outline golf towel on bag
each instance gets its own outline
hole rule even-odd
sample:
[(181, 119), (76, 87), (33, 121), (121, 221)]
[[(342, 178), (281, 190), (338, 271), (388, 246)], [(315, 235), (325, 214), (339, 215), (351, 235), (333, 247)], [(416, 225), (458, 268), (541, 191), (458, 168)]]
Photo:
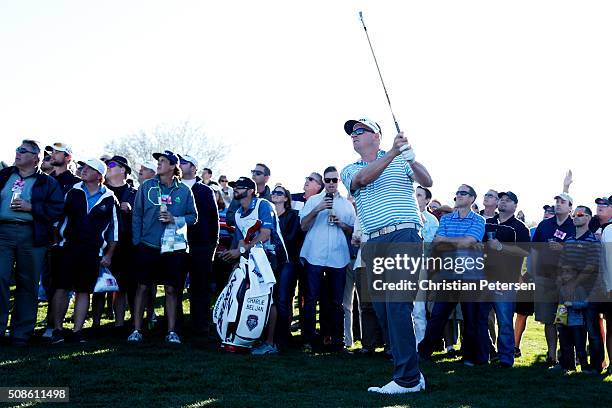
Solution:
[(273, 272), (263, 249), (259, 247), (253, 247), (250, 252), (248, 260), (243, 257), (240, 258), (239, 267), (234, 270), (215, 304), (213, 311), (213, 320), (217, 328), (218, 333), (223, 343), (244, 347), (251, 347), (254, 341), (260, 338), (267, 321), (272, 301), (272, 290), (275, 280)]

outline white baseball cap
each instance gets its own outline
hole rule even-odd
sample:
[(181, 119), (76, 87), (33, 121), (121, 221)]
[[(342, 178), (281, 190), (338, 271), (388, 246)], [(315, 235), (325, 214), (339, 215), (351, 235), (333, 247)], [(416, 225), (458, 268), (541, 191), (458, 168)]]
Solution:
[(347, 134), (350, 135), (352, 134), (354, 125), (358, 123), (362, 124), (366, 126), (371, 129), (375, 133), (381, 133), (381, 129), (379, 125), (374, 121), (366, 117), (361, 118), (356, 120), (348, 120), (344, 125), (344, 129)]
[(149, 169), (155, 172), (156, 172), (157, 168), (157, 162), (150, 160), (151, 161), (147, 161), (141, 164), (142, 167)]
[(196, 159), (189, 155), (180, 155), (179, 153), (179, 158), (182, 160), (186, 161), (194, 165), (196, 168), (200, 166), (198, 166), (198, 162)]
[(568, 201), (570, 204), (571, 205), (573, 204), (573, 200), (571, 196), (567, 193), (560, 193), (554, 197), (555, 201), (557, 199), (561, 199), (565, 201)]
[(69, 155), (72, 155), (72, 150), (70, 146), (68, 144), (60, 142), (56, 142), (51, 145), (45, 147), (45, 151), (52, 153), (54, 150), (57, 151), (63, 152)]
[(78, 161), (77, 163), (82, 166), (88, 166), (92, 168), (102, 175), (102, 176), (106, 176), (107, 166), (102, 160), (94, 158), (91, 158), (84, 161)]

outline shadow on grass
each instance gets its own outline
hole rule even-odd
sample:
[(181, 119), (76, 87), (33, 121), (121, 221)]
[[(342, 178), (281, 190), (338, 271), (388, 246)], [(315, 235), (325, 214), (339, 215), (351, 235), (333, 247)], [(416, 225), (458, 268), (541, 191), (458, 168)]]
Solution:
[(145, 342), (136, 346), (126, 344), (125, 339), (105, 336), (82, 345), (67, 344), (59, 347), (35, 344), (28, 348), (0, 348), (0, 383), (4, 386), (70, 386), (71, 406), (129, 406), (133, 407), (202, 406), (381, 406), (448, 407), (471, 406), (479, 407), (520, 406), (612, 406), (611, 378), (578, 374), (565, 375), (548, 370), (539, 362), (541, 355), (531, 355), (518, 361), (513, 369), (503, 369), (495, 366), (465, 367), (457, 360), (448, 360), (439, 355), (439, 361), (424, 363), (421, 368), (427, 380), (427, 392), (400, 396), (379, 396), (366, 393), (367, 386), (382, 385), (391, 379), (392, 364), (381, 356), (364, 357), (342, 354), (305, 354), (294, 349), (275, 356), (259, 356), (230, 354), (219, 351), (215, 342), (185, 335), (185, 344), (177, 346), (164, 343), (162, 328), (145, 333)]

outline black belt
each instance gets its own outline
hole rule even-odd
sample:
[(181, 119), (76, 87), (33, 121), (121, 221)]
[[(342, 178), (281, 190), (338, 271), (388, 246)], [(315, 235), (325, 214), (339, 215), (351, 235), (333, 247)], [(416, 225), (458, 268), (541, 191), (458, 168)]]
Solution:
[(0, 224), (15, 225), (26, 226), (30, 226), (34, 223), (32, 222), (20, 221), (16, 221), (0, 220)]

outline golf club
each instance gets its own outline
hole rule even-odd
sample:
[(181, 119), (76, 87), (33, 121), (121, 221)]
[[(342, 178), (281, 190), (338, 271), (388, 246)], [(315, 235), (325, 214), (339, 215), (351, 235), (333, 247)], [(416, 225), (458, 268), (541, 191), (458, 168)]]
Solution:
[(383, 87), (388, 104), (395, 124), (396, 129), (399, 134), (400, 128), (398, 123), (393, 112), (389, 96), (378, 64), (370, 39), (363, 17), (363, 13), (359, 10), (359, 16), (367, 38), (372, 55)]

